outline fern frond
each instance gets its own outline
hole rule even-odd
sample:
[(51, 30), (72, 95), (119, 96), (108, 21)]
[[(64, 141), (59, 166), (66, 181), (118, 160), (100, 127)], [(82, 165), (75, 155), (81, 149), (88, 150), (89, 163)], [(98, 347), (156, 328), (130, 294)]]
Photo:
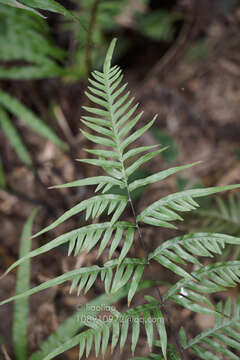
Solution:
[[(149, 184), (155, 183), (164, 179), (173, 174), (191, 167), (194, 166), (200, 162), (196, 162), (194, 163), (193, 163), (168, 169), (155, 174), (139, 180), (135, 180), (134, 182), (130, 183), (129, 188), (131, 192), (139, 187), (145, 186)], [(166, 148), (165, 146), (164, 151)]]
[[(84, 179), (82, 179), (67, 183), (60, 185), (53, 186), (49, 187), (49, 189), (53, 189), (71, 187), (77, 187), (91, 185), (98, 185), (95, 191), (96, 192), (102, 189), (102, 193), (104, 193), (108, 190), (113, 186), (116, 185), (120, 187), (121, 189), (124, 185), (125, 184), (121, 181), (109, 176), (95, 176), (97, 177), (92, 177)], [(111, 187), (108, 186), (112, 185), (111, 186)]]
[(17, 130), (12, 123), (8, 115), (0, 105), (0, 127), (3, 132), (7, 138), (12, 147), (16, 152), (19, 158), (28, 166), (32, 165), (32, 161), (30, 155)]
[[(12, 114), (19, 118), (29, 127), (41, 136), (50, 141), (54, 143), (58, 146), (64, 150), (66, 150), (66, 146), (63, 141), (59, 138), (51, 128), (45, 124), (43, 120), (42, 120), (30, 110), (21, 103), (16, 99), (0, 89), (0, 105)], [(1, 120), (1, 124), (3, 127), (3, 122), (5, 122), (5, 130), (8, 125), (4, 116), (1, 111), (1, 115), (4, 118)], [(6, 134), (6, 129), (5, 132)]]
[[(80, 350), (79, 359), (81, 359), (85, 351), (88, 358), (90, 351), (90, 343), (95, 345), (95, 354), (98, 359), (100, 355), (100, 351), (103, 356), (106, 352), (107, 344), (111, 342), (111, 350), (113, 351), (119, 341), (120, 349), (124, 348), (130, 328), (131, 323), (132, 326), (131, 348), (133, 353), (140, 334), (140, 324), (143, 323), (144, 328), (147, 338), (148, 344), (151, 350), (153, 342), (153, 325), (155, 322), (159, 337), (163, 336), (165, 340), (166, 329), (159, 303), (155, 300), (150, 303), (130, 309), (123, 313), (120, 313), (111, 307), (109, 319), (104, 321), (92, 315), (90, 311), (86, 310), (85, 314), (82, 316), (82, 320), (90, 329), (80, 333), (64, 344), (60, 346), (42, 360), (50, 360), (65, 351), (70, 349), (80, 343)], [(167, 344), (166, 344), (164, 339), (161, 343), (163, 352), (165, 353)], [(112, 340), (110, 340), (110, 331), (112, 331)]]
[[(80, 321), (86, 313), (86, 309), (84, 306), (79, 309), (71, 316), (62, 322), (55, 332), (50, 335), (43, 343), (40, 350), (31, 355), (30, 360), (41, 360), (52, 353), (56, 349), (61, 345), (68, 341), (75, 335), (84, 327), (84, 323)], [(129, 292), (130, 284), (128, 284), (122, 288), (114, 294), (110, 296), (105, 294), (101, 295), (87, 303), (87, 308), (91, 310), (91, 316), (97, 316), (101, 310), (109, 308), (109, 306), (115, 304), (120, 300), (127, 296), (128, 292)], [(138, 291), (151, 288), (156, 283), (152, 281), (142, 281), (138, 287)]]
[(225, 233), (235, 234), (239, 233), (240, 229), (240, 197), (237, 193), (236, 195), (230, 194), (226, 201), (219, 197), (216, 198), (217, 202), (217, 207), (208, 208), (207, 210), (203, 209), (199, 209), (196, 214), (199, 215), (204, 219), (202, 227), (210, 230), (208, 231), (227, 232)]
[(71, 217), (81, 212), (86, 210), (86, 221), (90, 217), (94, 218), (100, 216), (108, 207), (108, 215), (113, 214), (111, 222), (111, 226), (116, 222), (124, 210), (126, 206), (128, 201), (127, 197), (119, 195), (110, 194), (98, 195), (83, 201), (67, 211), (55, 221), (53, 223), (46, 227), (32, 237), (36, 237), (48, 231), (53, 229), (57, 226)]
[(211, 303), (206, 296), (200, 294), (209, 294), (226, 290), (229, 287), (234, 287), (240, 283), (240, 261), (230, 261), (226, 262), (218, 262), (204, 267), (199, 270), (192, 272), (191, 275), (194, 280), (192, 280), (188, 277), (179, 281), (173, 286), (169, 290), (163, 297), (164, 301), (170, 299), (186, 308), (196, 312), (214, 315), (216, 314), (214, 310), (206, 307), (207, 306), (213, 307)]
[(204, 257), (212, 257), (216, 254), (221, 255), (224, 248), (226, 244), (240, 245), (240, 238), (235, 237), (228, 235), (223, 234), (205, 233), (196, 233), (194, 234), (190, 234), (174, 238), (170, 240), (164, 242), (163, 244), (156, 248), (154, 252), (149, 254), (148, 258), (149, 260), (153, 259), (155, 260), (165, 267), (166, 267), (178, 275), (183, 277), (187, 277), (191, 278), (191, 274), (180, 267), (178, 264), (186, 265), (186, 261), (192, 263), (196, 265), (201, 266), (201, 264), (197, 258), (197, 256)]
[[(196, 356), (201, 359), (208, 360), (224, 358), (231, 360), (238, 360), (240, 353), (240, 296), (238, 298), (232, 309), (231, 300), (229, 297), (223, 307), (222, 301), (218, 303), (216, 309), (222, 316), (218, 314), (215, 318), (215, 323), (213, 327), (201, 333), (187, 342), (187, 339), (183, 329), (181, 331), (181, 340), (184, 350), (191, 349)], [(236, 351), (238, 351), (238, 356), (236, 352)]]
[(199, 206), (197, 202), (192, 198), (196, 198), (206, 196), (227, 190), (235, 189), (240, 187), (240, 185), (228, 185), (230, 186), (213, 187), (202, 189), (194, 189), (182, 191), (174, 194), (169, 195), (155, 202), (144, 210), (141, 213), (137, 218), (137, 220), (151, 225), (170, 228), (177, 228), (169, 221), (179, 220), (183, 220), (181, 216), (176, 212), (186, 212), (194, 210)]
[(88, 88), (90, 92), (86, 92), (87, 97), (94, 103), (100, 107), (84, 107), (85, 110), (96, 116), (85, 116), (81, 119), (85, 125), (99, 135), (94, 135), (82, 130), (83, 135), (93, 142), (114, 150), (87, 150), (91, 153), (99, 157), (96, 159), (91, 159), (79, 160), (87, 163), (103, 167), (103, 169), (119, 180), (123, 180), (125, 184), (128, 177), (140, 166), (163, 151), (164, 149), (158, 150), (149, 154), (144, 155), (138, 159), (128, 167), (123, 162), (131, 156), (136, 155), (144, 151), (149, 150), (149, 147), (142, 147), (137, 150), (123, 154), (126, 147), (136, 140), (153, 124), (153, 120), (143, 127), (129, 135), (130, 131), (140, 120), (142, 113), (138, 114), (131, 121), (130, 119), (138, 106), (130, 107), (134, 99), (129, 97), (129, 92), (123, 94), (127, 84), (120, 86), (122, 78), (121, 71), (117, 66), (111, 67), (111, 59), (116, 40), (113, 40), (109, 48), (104, 65), (103, 72), (95, 71), (91, 74), (94, 79), (89, 80), (92, 86)]
[[(128, 297), (129, 304), (137, 289), (145, 266), (147, 262), (145, 259), (125, 258), (119, 266), (119, 259), (107, 261), (103, 267), (95, 265), (89, 267), (77, 269), (66, 273), (60, 276), (50, 280), (23, 293), (12, 297), (0, 303), (0, 305), (31, 295), (48, 288), (59, 285), (67, 281), (72, 280), (72, 285), (69, 292), (72, 292), (76, 287), (78, 290), (78, 295), (84, 288), (87, 293), (93, 285), (98, 275), (100, 275), (103, 282), (104, 280), (105, 290), (107, 294), (115, 293), (128, 282), (131, 276), (133, 276), (133, 280), (129, 290)], [(113, 272), (114, 268), (116, 270), (115, 275)]]
[[(14, 263), (7, 269), (6, 274), (26, 260), (44, 253), (66, 243), (69, 243), (68, 255), (72, 255), (73, 251), (75, 256), (84, 251), (89, 251), (99, 243), (100, 243), (98, 253), (99, 257), (112, 239), (111, 246), (109, 250), (109, 258), (111, 258), (116, 248), (119, 246), (120, 242), (124, 236), (124, 231), (126, 231), (126, 237), (131, 235), (130, 244), (132, 243), (135, 224), (128, 222), (116, 222), (113, 226), (110, 222), (100, 223), (88, 225), (74, 230), (59, 236), (46, 244), (30, 252), (26, 255), (22, 257)], [(129, 247), (129, 240), (126, 239), (126, 242), (121, 251), (119, 259), (119, 264), (126, 255)]]
[[(224, 306), (222, 302), (219, 302), (216, 307), (217, 313), (215, 317), (215, 322), (213, 327), (206, 330), (188, 341), (187, 336), (183, 328), (180, 329), (179, 336), (183, 352), (189, 350), (194, 353), (194, 358), (206, 360), (218, 360), (222, 359), (239, 360), (240, 340), (240, 297), (238, 297), (234, 305), (232, 306), (230, 297), (228, 298)], [(169, 344), (167, 352), (168, 359), (177, 360), (181, 360), (175, 347)], [(130, 360), (147, 360), (154, 359), (163, 360), (162, 355), (151, 354), (146, 358), (134, 358)], [(161, 346), (159, 341), (154, 341), (154, 345), (160, 349)]]
[[(30, 13), (12, 7), (1, 5), (0, 8), (0, 18), (5, 31), (2, 32), (0, 36), (0, 43), (1, 51), (0, 60), (9, 66), (3, 65), (0, 66), (0, 78), (5, 79), (39, 79), (39, 78), (59, 76), (64, 74), (64, 70), (59, 64), (59, 62), (64, 60), (66, 56), (65, 51), (58, 47), (51, 41), (49, 28), (46, 22), (42, 19)], [(23, 65), (13, 65), (15, 61), (20, 61), (24, 62)]]

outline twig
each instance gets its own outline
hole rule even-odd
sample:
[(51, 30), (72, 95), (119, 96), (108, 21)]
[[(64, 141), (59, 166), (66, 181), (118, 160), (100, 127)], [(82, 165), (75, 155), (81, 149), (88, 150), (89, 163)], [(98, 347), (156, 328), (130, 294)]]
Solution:
[(2, 344), (1, 347), (2, 352), (5, 360), (11, 360), (11, 359), (8, 354), (6, 348), (4, 344)]
[(92, 7), (91, 14), (88, 31), (87, 30), (87, 35), (85, 47), (85, 58), (86, 74), (88, 78), (90, 74), (92, 69), (91, 56), (92, 36), (96, 21), (97, 12), (98, 10), (98, 6), (100, 2), (100, 0), (95, 0), (93, 5)]
[[(183, 26), (181, 31), (177, 39), (173, 45), (153, 68), (148, 75), (144, 83), (151, 87), (155, 85), (159, 80), (160, 74), (166, 73), (167, 69), (177, 60), (178, 61), (184, 54), (187, 46), (197, 34), (201, 21), (201, 17), (200, 15), (202, 11), (203, 6), (203, 1), (195, 0), (193, 4), (192, 10)], [(145, 89), (145, 86), (141, 87)]]

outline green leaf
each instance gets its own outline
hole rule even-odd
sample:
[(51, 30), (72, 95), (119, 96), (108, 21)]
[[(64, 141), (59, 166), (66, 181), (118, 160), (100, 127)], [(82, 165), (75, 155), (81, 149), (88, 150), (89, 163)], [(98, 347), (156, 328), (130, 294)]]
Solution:
[[(122, 275), (119, 278), (118, 259), (116, 259), (105, 263), (102, 268), (96, 265), (89, 267), (82, 268), (70, 271), (62, 275), (45, 282), (33, 288), (22, 293), (9, 298), (1, 302), (0, 305), (29, 296), (38, 292), (63, 283), (70, 280), (73, 280), (72, 285), (70, 291), (71, 293), (77, 286), (78, 290), (78, 294), (84, 288), (90, 289), (99, 274), (100, 274), (103, 281), (105, 276), (106, 278), (105, 285), (106, 293), (110, 293), (109, 289), (112, 279), (113, 274), (112, 269), (117, 268), (117, 273), (116, 271), (115, 277), (117, 277), (117, 281), (113, 279), (113, 283), (115, 288), (119, 289), (119, 282), (123, 287), (126, 282), (122, 279)], [(125, 258), (122, 263), (122, 266), (135, 265), (133, 266), (137, 268), (133, 277), (133, 282), (136, 278), (136, 274), (140, 274), (139, 267), (142, 267), (142, 273), (146, 263), (147, 262), (143, 259)], [(140, 279), (137, 279), (137, 285), (134, 289), (134, 293), (136, 292)], [(111, 276), (108, 278), (106, 273), (110, 273)], [(129, 292), (133, 293), (132, 286), (129, 291)]]
[(151, 152), (142, 156), (136, 161), (126, 169), (126, 173), (127, 177), (129, 176), (135, 171), (143, 164), (147, 162), (151, 159), (155, 157), (166, 149), (167, 148), (164, 148), (159, 150)]
[[(234, 350), (239, 350), (240, 348), (239, 342), (240, 336), (240, 329), (239, 325), (240, 317), (240, 297), (238, 297), (232, 309), (231, 308), (231, 302), (229, 297), (225, 305), (224, 310), (222, 310), (222, 302), (218, 303), (216, 308), (223, 316), (217, 314), (215, 318), (215, 323), (213, 327), (206, 330), (187, 342), (185, 340), (184, 350), (190, 349), (198, 356), (202, 359), (210, 360), (211, 359), (218, 359), (220, 358), (214, 354), (224, 355), (227, 359), (236, 360), (239, 358), (236, 354)], [(206, 344), (208, 349), (206, 352)]]
[[(27, 360), (28, 355), (27, 342), (28, 321), (29, 313), (29, 301), (28, 297), (23, 298), (25, 299), (16, 300), (14, 305), (13, 324), (13, 342), (14, 352), (17, 360)], [(34, 219), (36, 216), (38, 209), (34, 209), (28, 218), (24, 226), (21, 237), (19, 256), (23, 257), (29, 253), (31, 249), (31, 243), (32, 227)], [(18, 268), (17, 275), (16, 290), (16, 294), (24, 293), (29, 290), (30, 284), (30, 261), (28, 260)]]
[(58, 137), (44, 122), (28, 109), (17, 100), (1, 90), (0, 91), (0, 104), (5, 107), (8, 111), (12, 113), (17, 117), (21, 119), (24, 123), (35, 131), (40, 135), (59, 146), (59, 147), (63, 149), (67, 149), (65, 145)]
[(231, 244), (240, 245), (240, 238), (234, 237), (229, 235), (213, 233), (196, 233), (182, 236), (166, 241), (161, 245), (154, 250), (154, 252), (149, 254), (148, 258), (149, 260), (154, 259), (161, 264), (177, 274), (184, 277), (192, 277), (189, 273), (184, 271), (177, 265), (174, 263), (179, 263), (185, 265), (185, 261), (192, 263), (196, 265), (201, 265), (196, 256), (212, 257), (216, 254), (221, 255), (224, 249), (226, 244)]
[(72, 19), (72, 14), (56, 1), (54, 0), (23, 0), (19, 1), (13, 0), (0, 0), (0, 3), (11, 6), (26, 10), (31, 11), (37, 14), (38, 15), (44, 17), (38, 12), (33, 10), (32, 8), (38, 8), (40, 9), (58, 13), (68, 17)]
[(203, 222), (200, 226), (203, 230), (219, 232), (225, 232), (233, 235), (239, 233), (240, 227), (240, 198), (239, 194), (234, 195), (230, 194), (227, 200), (223, 200), (222, 198), (218, 197), (216, 198), (217, 206), (212, 206), (198, 210), (196, 214), (201, 216), (203, 218)]
[[(118, 219), (125, 207), (126, 207), (127, 201), (126, 197), (118, 195), (106, 194), (108, 195), (99, 195), (83, 201), (67, 211), (55, 221), (51, 224), (43, 229), (39, 232), (33, 236), (33, 238), (43, 234), (44, 233), (55, 228), (57, 226), (66, 220), (82, 211), (86, 210), (89, 207), (98, 203), (102, 203), (103, 201), (107, 201), (111, 206), (111, 203), (115, 202), (115, 205), (119, 205), (113, 215), (111, 223), (113, 225)], [(97, 215), (100, 216), (100, 214)]]
[(229, 261), (227, 262), (218, 262), (203, 267), (198, 270), (191, 273), (192, 280), (189, 278), (185, 278), (179, 281), (169, 289), (168, 293), (163, 295), (163, 301), (170, 299), (193, 311), (214, 315), (216, 315), (216, 311), (212, 309), (212, 305), (206, 297), (200, 294), (209, 294), (226, 290), (229, 287), (233, 287), (240, 282), (240, 261)]
[[(78, 255), (82, 251), (87, 250), (91, 247), (95, 246), (100, 239), (101, 243), (99, 249), (99, 256), (105, 248), (110, 240), (112, 236), (116, 238), (118, 232), (117, 229), (122, 229), (122, 234), (124, 229), (134, 228), (136, 224), (125, 222), (119, 222), (115, 223), (111, 228), (110, 225), (110, 221), (105, 223), (101, 223), (88, 225), (84, 227), (73, 230), (58, 237), (44, 245), (30, 252), (18, 260), (14, 263), (7, 269), (6, 274), (26, 260), (44, 253), (53, 249), (69, 241), (69, 256), (75, 248), (74, 255)], [(113, 240), (116, 244), (116, 248), (122, 239), (120, 236), (117, 240)], [(103, 236), (101, 240), (101, 234), (105, 232), (104, 236)], [(113, 234), (115, 230), (115, 236)]]
[[(2, 129), (11, 145), (16, 152), (20, 159), (28, 166), (32, 165), (32, 161), (28, 151), (25, 146), (18, 132), (14, 126), (13, 125), (7, 114), (3, 109), (4, 108), (0, 107), (0, 126)], [(1, 98), (0, 101), (1, 103)]]
[(91, 185), (102, 184), (104, 185), (109, 184), (115, 185), (122, 186), (123, 183), (120, 181), (114, 178), (106, 176), (95, 176), (97, 177), (92, 177), (84, 179), (82, 179), (67, 183), (60, 185), (52, 186), (48, 189), (64, 188), (69, 187), (74, 187)]
[[(41, 17), (41, 14), (32, 8), (27, 7), (31, 12), (18, 9), (13, 7), (1, 5), (0, 11), (1, 23), (3, 30), (0, 35), (1, 58), (2, 64), (0, 67), (0, 78), (5, 79), (38, 79), (46, 77), (62, 76), (67, 71), (60, 65), (66, 56), (66, 52), (56, 45), (51, 38), (50, 29), (47, 23), (30, 12), (38, 13)], [(24, 7), (23, 2), (13, 0), (12, 3)]]
[(137, 27), (140, 32), (151, 39), (155, 40), (160, 40), (169, 42), (173, 39), (175, 31), (174, 24), (177, 21), (182, 20), (183, 14), (172, 11), (166, 11), (162, 10), (155, 10), (143, 15), (144, 14), (139, 14), (137, 18)]
[(142, 212), (137, 218), (138, 220), (151, 225), (173, 228), (173, 225), (169, 223), (169, 221), (178, 220), (182, 220), (182, 218), (178, 215), (176, 211), (181, 212), (185, 212), (195, 210), (199, 205), (192, 199), (195, 198), (206, 196), (220, 192), (233, 189), (239, 188), (240, 186), (239, 184), (235, 185), (230, 185), (226, 186), (212, 187), (201, 189), (195, 189), (187, 190), (172, 194), (165, 197), (155, 202), (144, 210)]
[[(147, 177), (143, 179), (137, 180), (129, 184), (129, 190), (132, 191), (138, 188), (139, 187), (145, 186), (162, 180), (173, 174), (191, 167), (194, 166), (200, 162), (194, 162), (196, 163), (189, 164), (168, 169), (155, 174)], [(165, 150), (167, 148), (165, 148), (161, 150)]]
[(152, 121), (149, 122), (149, 123), (138, 130), (124, 140), (120, 147), (121, 152), (122, 151), (133, 142), (139, 138), (145, 132), (152, 126), (155, 121), (157, 116), (155, 116)]
[(156, 321), (156, 324), (160, 339), (160, 341), (162, 352), (164, 356), (164, 360), (168, 359), (167, 358), (167, 335), (164, 318), (159, 306), (159, 308), (154, 309), (154, 317)]
[(35, 10), (30, 7), (24, 5), (16, 0), (0, 0), (0, 3), (21, 9), (29, 11), (34, 13), (39, 16), (43, 18), (44, 18), (46, 17), (42, 15), (42, 14)]
[(140, 281), (144, 270), (144, 266), (142, 265), (138, 265), (133, 276), (132, 282), (130, 288), (128, 295), (128, 306), (129, 306), (131, 302), (133, 297), (136, 292)]
[(162, 155), (164, 160), (168, 163), (174, 162), (177, 158), (178, 154), (178, 149), (177, 145), (172, 137), (168, 135), (165, 131), (155, 128), (151, 131), (154, 138), (157, 139), (162, 146), (168, 146), (168, 148)]

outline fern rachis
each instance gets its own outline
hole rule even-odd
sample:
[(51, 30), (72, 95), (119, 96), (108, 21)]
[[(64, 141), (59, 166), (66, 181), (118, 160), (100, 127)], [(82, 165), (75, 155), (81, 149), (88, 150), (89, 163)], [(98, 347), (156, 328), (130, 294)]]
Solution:
[[(160, 319), (155, 325), (163, 358), (167, 360), (168, 345), (166, 327), (169, 317), (164, 306), (166, 301), (172, 301), (192, 311), (215, 316), (222, 310), (212, 303), (207, 295), (240, 284), (240, 261), (218, 262), (203, 266), (202, 258), (211, 258), (217, 254), (221, 254), (227, 244), (240, 245), (240, 239), (236, 237), (217, 233), (197, 233), (176, 237), (165, 242), (149, 254), (141, 232), (141, 223), (162, 227), (176, 228), (175, 222), (182, 220), (181, 213), (193, 211), (198, 207), (197, 198), (240, 187), (239, 185), (201, 189), (194, 189), (171, 194), (151, 204), (139, 214), (136, 213), (132, 200), (132, 191), (139, 187), (154, 183), (180, 171), (196, 165), (196, 163), (175, 167), (141, 179), (130, 181), (129, 176), (142, 165), (162, 152), (164, 149), (155, 150), (151, 147), (134, 147), (134, 142), (151, 127), (156, 117), (141, 128), (140, 121), (142, 114), (134, 115), (138, 105), (133, 106), (133, 98), (129, 97), (129, 92), (125, 93), (126, 85), (121, 85), (122, 77), (121, 70), (116, 66), (111, 67), (111, 60), (116, 40), (113, 40), (108, 51), (102, 72), (94, 71), (86, 95), (95, 105), (84, 109), (91, 115), (83, 116), (83, 124), (91, 130), (81, 130), (84, 136), (100, 147), (86, 151), (95, 157), (79, 160), (85, 163), (100, 167), (106, 172), (106, 176), (100, 176), (79, 180), (55, 187), (63, 187), (95, 185), (98, 194), (77, 204), (44, 229), (37, 233), (34, 237), (46, 233), (74, 215), (86, 211), (86, 220), (98, 217), (100, 222), (87, 225), (60, 236), (39, 248), (29, 253), (11, 266), (7, 271), (8, 272), (27, 259), (46, 252), (65, 243), (69, 244), (69, 254), (76, 255), (83, 251), (91, 251), (94, 247), (98, 248), (98, 264), (68, 272), (24, 293), (6, 300), (3, 303), (26, 296), (70, 280), (72, 281), (71, 292), (78, 288), (78, 293), (84, 289), (86, 293), (94, 284), (97, 278), (103, 282), (106, 294), (113, 294), (128, 284), (128, 303), (129, 307), (145, 271), (150, 265), (152, 261), (156, 261), (179, 276), (180, 280), (164, 294), (157, 293), (157, 298), (146, 296), (146, 303), (139, 307), (132, 307), (122, 314), (113, 309), (112, 320), (105, 323), (93, 316), (92, 321), (85, 324), (89, 329), (80, 333), (45, 356), (43, 360), (49, 360), (75, 345), (80, 343), (80, 358), (85, 352), (88, 357), (95, 341), (95, 353), (98, 358), (100, 350), (104, 356), (112, 331), (112, 350), (119, 341), (121, 349), (124, 346), (129, 327), (129, 317), (133, 317), (138, 321), (132, 324), (132, 333), (131, 346), (133, 353), (138, 343), (141, 315), (146, 320), (144, 324), (147, 341), (151, 350), (154, 340), (153, 319)], [(141, 259), (130, 256), (136, 246), (136, 240), (145, 250), (145, 258)], [(129, 203), (134, 218), (132, 222), (122, 221), (121, 217)], [(117, 186), (127, 190), (127, 195), (118, 195), (111, 193), (112, 186)], [(101, 256), (107, 249), (111, 260), (104, 262)], [(198, 270), (188, 272), (191, 264), (197, 266)], [(101, 222), (102, 215), (111, 217), (109, 221)], [(181, 356), (181, 348), (173, 350)], [(182, 351), (187, 350), (182, 341)], [(224, 345), (227, 351), (228, 341)], [(133, 130), (137, 124), (139, 129)], [(172, 328), (174, 324), (168, 323)]]

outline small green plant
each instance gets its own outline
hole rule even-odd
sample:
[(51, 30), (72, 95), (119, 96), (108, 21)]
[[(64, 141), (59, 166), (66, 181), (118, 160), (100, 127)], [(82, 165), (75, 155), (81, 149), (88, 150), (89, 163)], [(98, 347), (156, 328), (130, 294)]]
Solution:
[[(56, 188), (77, 186), (96, 185), (96, 191), (100, 193), (77, 204), (33, 237), (46, 233), (71, 217), (85, 211), (87, 222), (91, 217), (100, 220), (66, 233), (24, 256), (12, 265), (6, 272), (7, 273), (28, 259), (67, 243), (69, 247), (69, 255), (98, 248), (97, 264), (67, 272), (36, 287), (3, 301), (2, 304), (28, 296), (42, 290), (72, 280), (71, 292), (75, 290), (79, 293), (84, 289), (85, 293), (93, 286), (98, 277), (104, 285), (106, 296), (113, 295), (127, 285), (127, 300), (129, 309), (122, 313), (113, 308), (109, 310), (110, 314), (107, 319), (101, 319), (87, 306), (83, 308), (80, 319), (87, 329), (75, 334), (40, 359), (49, 360), (78, 344), (80, 344), (80, 359), (86, 351), (86, 358), (94, 348), (97, 359), (106, 353), (109, 343), (112, 350), (119, 344), (122, 350), (126, 342), (128, 334), (131, 328), (131, 348), (133, 355), (139, 340), (141, 324), (145, 331), (148, 344), (151, 352), (156, 340), (159, 347), (159, 359), (182, 359), (185, 352), (193, 352), (198, 358), (207, 360), (218, 359), (223, 355), (231, 359), (238, 359), (240, 334), (239, 329), (240, 311), (239, 300), (234, 304), (232, 313), (230, 297), (223, 308), (220, 302), (216, 307), (209, 295), (237, 285), (240, 281), (240, 261), (213, 262), (207, 263), (201, 259), (221, 254), (226, 245), (240, 245), (240, 238), (224, 234), (205, 232), (177, 236), (158, 245), (154, 251), (149, 252), (142, 233), (141, 224), (177, 229), (173, 222), (182, 220), (181, 213), (193, 211), (199, 206), (195, 199), (239, 187), (240, 185), (234, 185), (186, 190), (171, 194), (156, 201), (137, 214), (132, 199), (132, 192), (137, 189), (164, 179), (173, 174), (196, 165), (196, 163), (171, 168), (137, 180), (129, 181), (130, 176), (142, 165), (163, 152), (166, 148), (153, 150), (154, 146), (135, 146), (134, 142), (154, 124), (156, 117), (143, 126), (139, 125), (142, 113), (135, 114), (138, 105), (133, 105), (134, 98), (125, 93), (126, 84), (122, 85), (122, 73), (118, 66), (112, 66), (111, 61), (116, 40), (113, 40), (107, 53), (102, 72), (94, 71), (86, 95), (96, 105), (83, 108), (90, 114), (82, 117), (83, 124), (91, 131), (81, 130), (84, 136), (98, 146), (86, 151), (95, 157), (80, 160), (81, 162), (101, 167), (107, 175), (87, 178), (54, 187)], [(179, 332), (179, 346), (169, 344), (166, 327), (166, 322), (177, 335), (165, 306), (170, 301), (194, 312), (211, 315), (216, 318), (214, 327), (189, 340), (183, 328)], [(146, 295), (144, 304), (131, 307), (132, 300), (142, 280), (144, 271), (151, 267), (151, 262), (157, 262), (181, 278), (162, 295), (156, 282), (156, 297)], [(145, 249), (145, 256), (141, 258), (131, 256), (138, 245)], [(120, 220), (129, 205), (133, 221)], [(124, 195), (110, 193), (114, 186), (127, 190)], [(100, 256), (107, 251), (109, 255), (109, 261), (104, 261), (105, 257)], [(112, 217), (109, 221), (102, 221), (107, 215)], [(149, 355), (150, 360), (155, 355)], [(137, 130), (133, 130), (137, 124)]]

